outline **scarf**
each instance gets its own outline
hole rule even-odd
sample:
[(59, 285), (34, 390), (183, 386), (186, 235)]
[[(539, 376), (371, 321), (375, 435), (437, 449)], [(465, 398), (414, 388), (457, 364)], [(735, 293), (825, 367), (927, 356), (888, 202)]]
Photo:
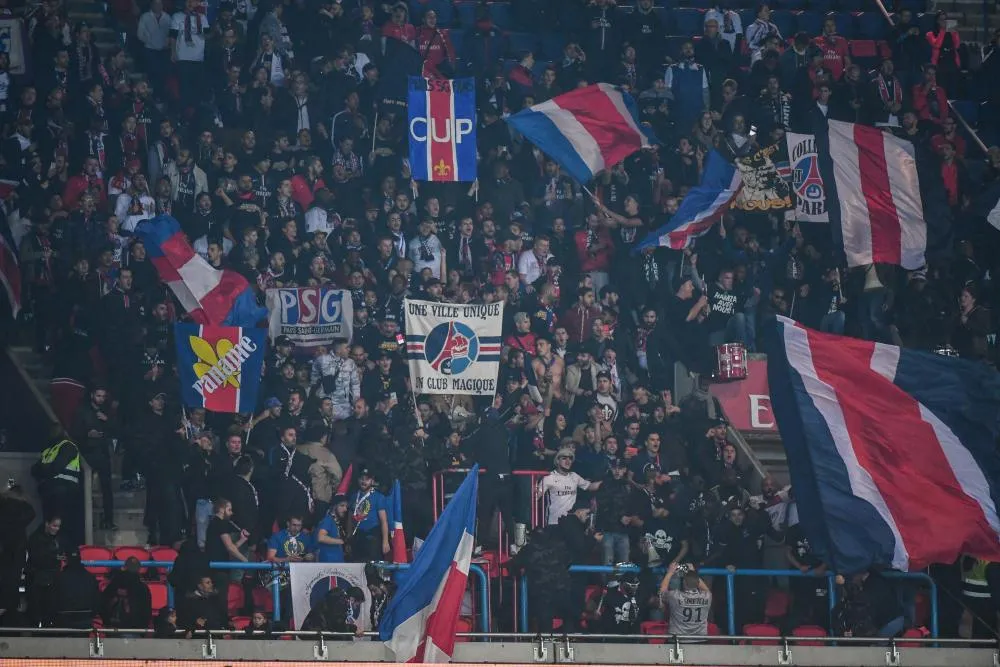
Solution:
[[(184, 36), (185, 41), (188, 46), (194, 46), (194, 33), (192, 30), (192, 15), (185, 13)], [(196, 18), (196, 34), (202, 35), (203, 31), (201, 14), (196, 12), (194, 15)]]
[(659, 278), (659, 267), (658, 263), (652, 255), (643, 255), (643, 276), (647, 283), (651, 286), (658, 284)]
[(887, 81), (881, 73), (875, 78), (875, 82), (879, 96), (884, 106), (889, 107), (892, 103), (902, 104), (902, 91), (898, 81), (894, 76)]

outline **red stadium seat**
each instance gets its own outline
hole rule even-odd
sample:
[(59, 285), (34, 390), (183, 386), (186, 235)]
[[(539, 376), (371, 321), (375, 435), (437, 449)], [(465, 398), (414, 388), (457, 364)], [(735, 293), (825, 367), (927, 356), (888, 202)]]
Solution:
[(669, 628), (668, 623), (664, 621), (645, 621), (640, 624), (640, 632), (644, 635), (651, 635), (650, 644), (662, 644), (666, 643), (666, 636)]
[[(462, 616), (458, 620), (456, 626), (456, 633), (463, 633), (472, 632), (474, 626), (471, 618)], [(471, 640), (466, 637), (456, 637), (456, 642), (467, 642)]]
[[(79, 549), (81, 560), (86, 561), (113, 560), (113, 555), (111, 550), (101, 546), (81, 545)], [(105, 575), (109, 572), (110, 568), (106, 566), (86, 566), (87, 571), (95, 575)]]
[(708, 636), (721, 636), (721, 632), (718, 626), (714, 623), (709, 622), (708, 627)]
[[(124, 546), (115, 548), (114, 555), (114, 559), (124, 561), (131, 557), (135, 557), (141, 561), (147, 561), (151, 560), (150, 553), (147, 549), (137, 546)], [(146, 574), (149, 569), (145, 566), (140, 569), (140, 574)]]
[[(924, 638), (928, 636), (925, 631), (919, 628), (912, 628), (905, 630), (902, 636), (904, 638)], [(913, 648), (927, 646), (925, 644), (914, 642), (908, 642), (900, 641), (896, 644), (900, 647), (908, 647)]]
[(154, 612), (168, 605), (168, 590), (166, 584), (159, 582), (149, 582), (147, 585), (151, 595), (151, 607)]
[[(749, 636), (781, 637), (781, 634), (778, 628), (769, 624), (748, 624), (743, 627), (743, 634)], [(778, 641), (756, 640), (750, 640), (749, 645), (778, 645)]]
[(888, 42), (884, 40), (879, 40), (877, 43), (879, 58), (887, 58), (892, 56), (892, 49)]
[(169, 562), (173, 563), (176, 559), (178, 554), (176, 550), (167, 546), (158, 546), (150, 548), (150, 554), (151, 560)]
[(245, 595), (242, 586), (238, 584), (231, 584), (228, 588), (227, 608), (231, 615), (240, 611), (244, 607), (245, 599)]
[(915, 595), (915, 612), (914, 616), (915, 625), (920, 626), (925, 626), (929, 624), (930, 612), (930, 602), (927, 593), (920, 591)]
[(240, 631), (245, 630), (252, 622), (252, 618), (244, 616), (233, 616), (231, 621), (235, 630)]
[[(793, 631), (791, 636), (798, 637), (826, 637), (828, 634), (825, 629), (819, 626), (811, 625), (798, 626)], [(797, 642), (796, 645), (801, 646), (824, 646), (824, 642)]]
[(874, 58), (878, 57), (877, 43), (873, 40), (852, 40), (849, 44), (852, 58)]
[(769, 622), (785, 617), (788, 613), (791, 601), (789, 593), (780, 589), (771, 589), (768, 594), (765, 605), (765, 619)]
[(273, 612), (273, 600), (270, 591), (263, 588), (258, 587), (253, 590), (252, 596), (255, 609), (269, 613)]

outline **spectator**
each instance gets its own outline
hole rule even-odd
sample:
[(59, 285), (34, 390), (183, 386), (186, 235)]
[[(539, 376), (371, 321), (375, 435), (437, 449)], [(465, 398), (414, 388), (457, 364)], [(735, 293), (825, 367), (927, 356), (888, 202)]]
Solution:
[(66, 555), (65, 566), (59, 574), (56, 583), (55, 598), (57, 602), (56, 626), (79, 629), (91, 629), (93, 617), (97, 614), (99, 602), (99, 589), (97, 579), (83, 567), (78, 550), (72, 549)]
[[(668, 607), (669, 613), (669, 624), (673, 632), (679, 635), (697, 635), (706, 636), (708, 632), (709, 611), (712, 603), (712, 593), (709, 587), (699, 576), (697, 571), (692, 565), (671, 563), (659, 589), (660, 595)], [(679, 588), (671, 585), (679, 573), (681, 579)]]
[(177, 622), (179, 627), (189, 633), (207, 630), (219, 630), (224, 628), (227, 622), (227, 617), (220, 610), (225, 605), (220, 605), (217, 594), (213, 586), (213, 580), (210, 575), (205, 574), (197, 579), (197, 587), (183, 597), (177, 613)]
[(107, 586), (101, 593), (100, 613), (105, 625), (114, 628), (148, 628), (152, 619), (151, 596), (149, 589), (140, 577), (140, 561), (135, 557), (129, 557), (121, 569), (113, 573)]

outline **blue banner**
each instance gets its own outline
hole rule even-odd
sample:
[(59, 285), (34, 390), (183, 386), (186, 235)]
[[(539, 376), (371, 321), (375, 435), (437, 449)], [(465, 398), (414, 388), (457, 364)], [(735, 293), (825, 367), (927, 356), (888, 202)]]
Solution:
[(472, 78), (452, 79), (427, 79), (420, 77), (409, 77), (408, 119), (411, 171), (413, 178), (419, 181), (470, 182), (477, 178), (477, 163), (475, 85)]

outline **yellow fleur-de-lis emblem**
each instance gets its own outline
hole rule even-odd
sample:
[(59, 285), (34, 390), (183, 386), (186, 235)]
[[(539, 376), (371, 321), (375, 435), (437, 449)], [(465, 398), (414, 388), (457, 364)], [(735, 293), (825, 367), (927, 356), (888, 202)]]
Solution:
[[(192, 349), (200, 361), (194, 363), (193, 368), (196, 375), (199, 379), (211, 371), (225, 356), (234, 346), (229, 339), (219, 339), (214, 349), (210, 343), (200, 337), (192, 335), (188, 338)], [(239, 388), (239, 367), (233, 373), (227, 373), (226, 382), (235, 388)]]

